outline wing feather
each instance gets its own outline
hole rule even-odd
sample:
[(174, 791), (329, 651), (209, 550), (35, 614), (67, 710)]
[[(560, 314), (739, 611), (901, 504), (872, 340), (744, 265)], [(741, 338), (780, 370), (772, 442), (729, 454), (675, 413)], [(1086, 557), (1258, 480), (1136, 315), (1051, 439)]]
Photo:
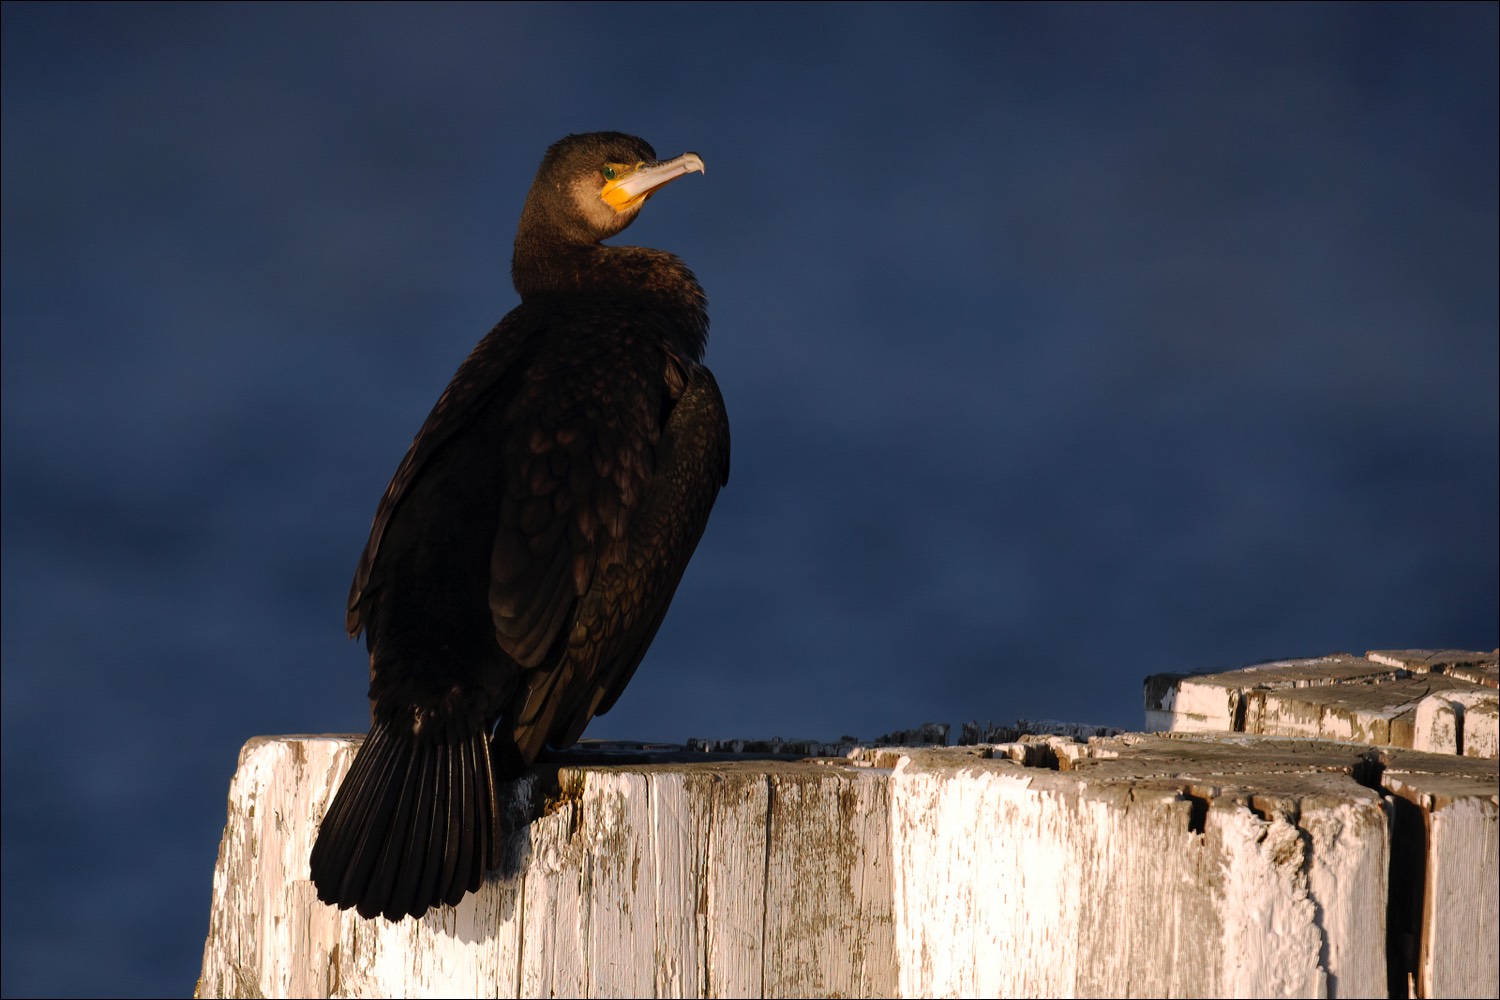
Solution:
[(668, 361), (668, 378), (659, 384), (678, 398), (662, 409), (663, 420), (648, 457), (631, 455), (628, 462), (654, 470), (654, 475), (629, 477), (634, 504), (620, 503), (619, 537), (613, 547), (615, 557), (596, 571), (592, 586), (580, 598), (576, 619), (556, 667), (531, 672), (515, 713), (514, 739), (523, 754), (531, 757), (549, 742), (559, 747), (574, 743), (592, 717), (611, 708), (639, 664), (656, 633), (705, 526), (718, 491), (727, 481), (729, 466), (729, 431), (722, 398), (710, 372), (702, 366), (673, 358)]
[(373, 518), (371, 532), (356, 570), (347, 603), (346, 628), (351, 636), (357, 636), (367, 624), (366, 597), (379, 584), (375, 569), (381, 545), (390, 523), (435, 455), (463, 428), (492, 401), (507, 372), (512, 370), (528, 342), (529, 316), (524, 303), (510, 313), (479, 342), (459, 368), (417, 434), (387, 488)]
[[(348, 625), (352, 635), (369, 626), (382, 583), (381, 543), (390, 539), (404, 555), (390, 564), (399, 573), (416, 542), (391, 527), (412, 497), (463, 486), (455, 470), (488, 461), (498, 487), (488, 571), (488, 605), (496, 643), (523, 670), (507, 715), (518, 751), (530, 761), (546, 742), (572, 743), (591, 717), (613, 706), (654, 637), (729, 472), (729, 428), (718, 388), (707, 368), (666, 351), (659, 336), (595, 303), (582, 316), (552, 309), (541, 325), (521, 305), (492, 330), (460, 368), (408, 450), (379, 507), (349, 595)], [(452, 885), (462, 871), (422, 874), (422, 878)], [(477, 798), (464, 788), (456, 794), (460, 816)], [(443, 838), (447, 831), (430, 828), (410, 835)], [(469, 442), (456, 453), (441, 457), (454, 440)], [(400, 802), (388, 806), (410, 826)], [(392, 896), (408, 887), (380, 887)]]
[(655, 445), (661, 434), (660, 416), (665, 388), (660, 377), (662, 351), (645, 347), (625, 326), (623, 332), (607, 310), (592, 314), (592, 324), (575, 321), (565, 328), (578, 336), (576, 343), (562, 337), (531, 365), (508, 406), (500, 458), (506, 479), (492, 552), (489, 600), (497, 642), (524, 668), (540, 668), (556, 655), (560, 638), (571, 628), (580, 599), (590, 591), (598, 574), (621, 559), (631, 512), (653, 472)]

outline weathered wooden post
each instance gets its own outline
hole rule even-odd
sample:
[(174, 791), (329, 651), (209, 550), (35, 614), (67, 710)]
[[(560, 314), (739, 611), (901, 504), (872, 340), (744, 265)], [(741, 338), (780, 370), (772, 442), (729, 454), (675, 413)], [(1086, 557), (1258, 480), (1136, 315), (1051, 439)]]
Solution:
[[(318, 903), (306, 875), (310, 840), (357, 742), (356, 736), (253, 739), (242, 752), (215, 879), (199, 996), (1406, 996), (1497, 995), (1500, 778), (1492, 749), (1495, 656), (1475, 659), (1461, 677), (1454, 656), (1414, 667), (1408, 653), (1302, 661), (1206, 677), (1152, 678), (1147, 706), (1163, 729), (1220, 727), (1220, 733), (1123, 734), (1088, 741), (1046, 735), (964, 747), (854, 747), (838, 757), (731, 759), (726, 753), (661, 753), (655, 763), (569, 765), (524, 781), (512, 793), (518, 822), (506, 867), (476, 895), (412, 921), (365, 920)], [(1417, 723), (1422, 699), (1438, 695), (1459, 706), (1452, 751), (1436, 753), (1325, 732), (1348, 714), (1330, 692), (1358, 674), (1358, 718), (1385, 717), (1384, 735), (1414, 742), (1446, 723)], [(1307, 705), (1317, 705), (1318, 730), (1277, 737), (1275, 726), (1309, 726)], [(1374, 708), (1380, 674), (1403, 707)]]

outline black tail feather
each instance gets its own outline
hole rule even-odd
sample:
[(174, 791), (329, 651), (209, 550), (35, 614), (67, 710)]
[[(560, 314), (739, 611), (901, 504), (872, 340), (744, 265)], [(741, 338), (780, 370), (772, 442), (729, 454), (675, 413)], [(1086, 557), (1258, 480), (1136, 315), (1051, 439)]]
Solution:
[[(345, 778), (324, 819), (310, 857), (310, 866), (319, 889), (320, 898), (331, 901), (348, 892), (350, 860), (356, 858), (358, 847), (369, 825), (368, 816), (372, 803), (369, 796), (356, 795), (355, 788), (361, 784), (381, 789), (386, 783), (371, 779), (371, 775), (384, 775), (388, 770), (388, 758), (395, 749), (394, 743), (368, 738), (356, 758), (355, 766)], [(364, 782), (357, 780), (357, 771), (365, 774)]]
[[(344, 842), (346, 862), (338, 876), (338, 891), (344, 899), (357, 900), (363, 896), (372, 873), (380, 857), (379, 850), (402, 786), (400, 778), (406, 769), (409, 750), (399, 742), (384, 736), (378, 738), (373, 734), (367, 738), (367, 746), (374, 740), (370, 770), (361, 773), (357, 782), (350, 782), (354, 775), (353, 768), (341, 788), (350, 787), (350, 804), (346, 812), (345, 829), (335, 831), (335, 836)], [(355, 768), (359, 767), (360, 760), (357, 754)]]
[(461, 743), (456, 747), (452, 766), (448, 836), (445, 845), (440, 898), (449, 905), (455, 905), (468, 890), (469, 876), (474, 865), (475, 817), (472, 744)]
[(452, 822), (448, 780), (448, 759), (454, 747), (446, 742), (437, 747), (434, 757), (432, 778), (434, 785), (431, 799), (432, 807), (427, 824), (427, 845), (424, 853), (425, 859), (420, 876), (415, 884), (413, 900), (441, 901), (443, 894), (439, 892), (438, 879), (443, 866), (447, 827)]
[(438, 903), (454, 904), (483, 884), (484, 875), (498, 863), (500, 838), (499, 811), (486, 732), (415, 742), (388, 722), (375, 723), (325, 816), (310, 858), (311, 875), (320, 900), (344, 908), (355, 907), (364, 918), (380, 914), (391, 920), (421, 915)]
[(401, 871), (408, 866), (410, 858), (408, 847), (413, 810), (417, 807), (416, 798), (422, 770), (423, 754), (415, 752), (408, 757), (408, 764), (404, 778), (401, 783), (397, 807), (386, 831), (379, 861), (376, 865), (364, 898), (358, 903), (357, 908), (362, 917), (370, 918), (381, 912), (387, 913), (387, 919), (400, 919), (400, 912), (391, 915), (396, 880)]
[(475, 890), (481, 882), (483, 873), (499, 867), (502, 839), (498, 797), (495, 792), (496, 780), (490, 748), (492, 743), (487, 739), (480, 739), (475, 743), (477, 760), (476, 777), (480, 782), (476, 819), (485, 845), (483, 866), (478, 880), (472, 885)]

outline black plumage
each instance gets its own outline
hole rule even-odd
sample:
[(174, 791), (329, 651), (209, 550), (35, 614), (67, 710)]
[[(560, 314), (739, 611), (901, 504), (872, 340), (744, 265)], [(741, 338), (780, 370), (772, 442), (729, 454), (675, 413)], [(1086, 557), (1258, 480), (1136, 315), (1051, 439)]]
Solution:
[(708, 324), (703, 290), (681, 260), (663, 251), (601, 244), (629, 225), (653, 190), (703, 166), (695, 153), (660, 162), (646, 142), (618, 132), (569, 136), (548, 149), (526, 201), (515, 242), (512, 277), (522, 301), (475, 347), (427, 418), (382, 498), (349, 595), (347, 625), (352, 636), (364, 631), (370, 655), (372, 728), (324, 818), (309, 864), (320, 900), (393, 920), (461, 899), (497, 864), (502, 838), (496, 784), (520, 776), (545, 745), (567, 746), (616, 701), (652, 641), (729, 471), (729, 427), (717, 385), (702, 361)]

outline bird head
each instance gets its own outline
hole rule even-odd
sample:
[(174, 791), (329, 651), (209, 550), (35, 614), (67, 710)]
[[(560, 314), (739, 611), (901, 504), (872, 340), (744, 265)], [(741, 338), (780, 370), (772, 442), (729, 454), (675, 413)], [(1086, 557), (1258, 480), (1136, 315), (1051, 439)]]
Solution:
[(553, 144), (545, 154), (523, 212), (522, 223), (524, 229), (529, 219), (572, 241), (598, 242), (625, 229), (656, 190), (688, 173), (705, 171), (702, 159), (691, 151), (667, 160), (658, 160), (653, 148), (642, 139), (617, 131), (571, 135)]

